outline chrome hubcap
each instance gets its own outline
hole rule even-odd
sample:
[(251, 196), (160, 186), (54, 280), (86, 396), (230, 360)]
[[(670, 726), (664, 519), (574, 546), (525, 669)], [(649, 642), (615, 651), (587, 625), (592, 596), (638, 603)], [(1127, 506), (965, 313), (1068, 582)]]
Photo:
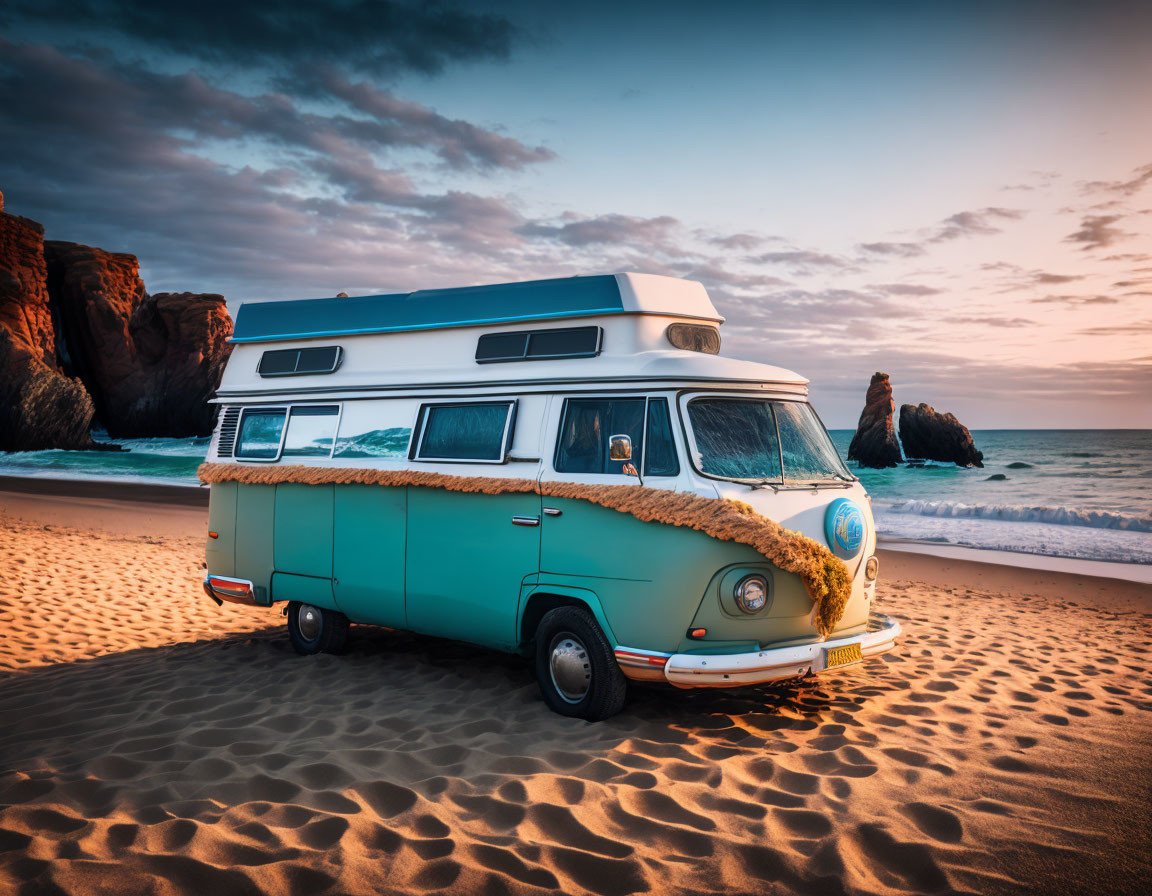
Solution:
[(319, 610), (309, 605), (303, 604), (299, 608), (297, 618), (298, 628), (301, 635), (305, 640), (312, 641), (318, 639), (321, 629), (321, 615)]
[(552, 639), (550, 655), (550, 671), (553, 684), (562, 699), (570, 703), (579, 703), (588, 694), (591, 678), (591, 668), (586, 649), (579, 639), (568, 633), (561, 633)]

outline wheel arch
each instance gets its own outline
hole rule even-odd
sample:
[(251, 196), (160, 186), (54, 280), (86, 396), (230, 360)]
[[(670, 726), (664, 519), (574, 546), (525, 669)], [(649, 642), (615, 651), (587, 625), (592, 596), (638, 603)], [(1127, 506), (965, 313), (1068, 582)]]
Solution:
[(590, 612), (612, 647), (618, 646), (618, 642), (613, 633), (598, 597), (591, 590), (567, 586), (535, 585), (525, 592), (522, 598), (517, 627), (520, 646), (525, 647), (533, 641), (540, 622), (546, 613), (558, 607), (575, 606)]

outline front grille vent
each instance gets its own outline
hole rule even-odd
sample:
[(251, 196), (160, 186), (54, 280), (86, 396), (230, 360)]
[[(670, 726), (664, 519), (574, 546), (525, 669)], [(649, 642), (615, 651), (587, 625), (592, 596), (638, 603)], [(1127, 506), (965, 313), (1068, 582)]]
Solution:
[(225, 407), (222, 412), (217, 450), (218, 456), (222, 458), (227, 457), (233, 457), (241, 408), (237, 406)]

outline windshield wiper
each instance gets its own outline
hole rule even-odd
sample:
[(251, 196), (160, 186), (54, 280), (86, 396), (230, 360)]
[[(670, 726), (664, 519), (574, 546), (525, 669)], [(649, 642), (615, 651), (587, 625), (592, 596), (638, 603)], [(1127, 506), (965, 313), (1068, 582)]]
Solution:
[(771, 488), (775, 491), (779, 490), (780, 484), (768, 479), (764, 479), (756, 482), (747, 483), (752, 490), (756, 490), (764, 488)]

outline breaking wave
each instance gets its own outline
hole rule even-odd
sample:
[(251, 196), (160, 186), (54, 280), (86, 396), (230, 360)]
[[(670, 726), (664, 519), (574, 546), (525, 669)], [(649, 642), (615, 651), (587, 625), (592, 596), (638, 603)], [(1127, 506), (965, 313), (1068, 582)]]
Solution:
[(1100, 510), (1083, 510), (1060, 506), (987, 505), (947, 501), (910, 500), (887, 507), (888, 512), (933, 517), (980, 519), (996, 521), (1038, 523), (1140, 532), (1152, 532), (1152, 517), (1143, 517)]

